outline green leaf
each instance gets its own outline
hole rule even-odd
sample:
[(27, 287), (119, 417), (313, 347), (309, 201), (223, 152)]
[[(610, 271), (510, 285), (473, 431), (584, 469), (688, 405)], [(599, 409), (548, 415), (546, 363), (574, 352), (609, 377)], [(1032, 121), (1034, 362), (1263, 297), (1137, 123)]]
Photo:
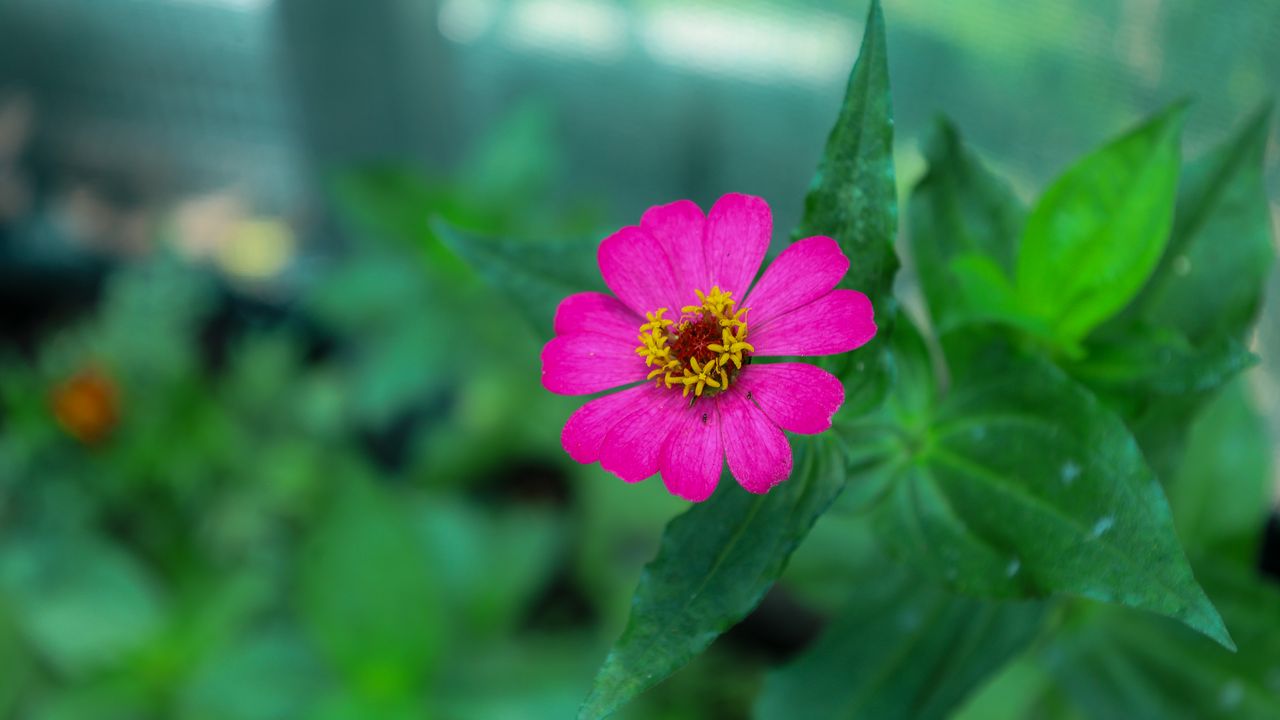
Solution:
[(945, 718), (984, 680), (1029, 643), (1042, 625), (1043, 605), (1025, 602), (991, 602), (959, 597), (902, 569), (887, 566), (861, 587), (843, 613), (806, 652), (786, 667), (769, 675), (755, 715), (762, 720), (801, 718), (817, 720), (844, 718)]
[(149, 573), (135, 558), (104, 540), (90, 537), (29, 536), (7, 537), (0, 558), (0, 590), (6, 597), (17, 627), (31, 645), (59, 671), (76, 677), (121, 664), (142, 648), (161, 628), (166, 604)]
[(933, 323), (944, 330), (954, 325), (966, 295), (960, 287), (952, 266), (953, 260), (963, 255), (974, 254), (991, 262), (1003, 278), (1012, 277), (1018, 238), (1027, 212), (1007, 184), (987, 170), (976, 156), (964, 146), (955, 127), (944, 119), (939, 119), (925, 142), (928, 171), (912, 191), (909, 209), (911, 254), (920, 277), (921, 285)]
[(440, 657), (447, 620), (440, 609), (438, 588), (410, 522), (399, 505), (366, 480), (349, 482), (342, 488), (311, 540), (302, 559), (300, 609), (310, 635), (355, 689), (370, 698), (393, 697), (417, 689)]
[(1141, 288), (1162, 255), (1171, 225), (1179, 165), (1179, 142), (1185, 107), (1180, 103), (1077, 162), (1047, 189), (1027, 218), (1017, 261), (1016, 286), (1030, 311), (1050, 324), (1064, 345), (1078, 343), (1093, 328), (1123, 308)]
[(1217, 149), (1187, 167), (1179, 192), (1172, 234), (1163, 260), (1136, 304), (1147, 321), (1181, 330), (1194, 343), (1221, 334), (1240, 337), (1254, 319), (1274, 257), (1271, 233), (1271, 220), (1263, 174), (1263, 163), (1268, 137), (1270, 106), (1258, 110), (1235, 135)]
[(551, 337), (555, 311), (562, 299), (571, 294), (591, 290), (603, 289), (600, 276), (595, 264), (596, 253), (594, 243), (581, 241), (545, 243), (504, 239), (491, 239), (461, 232), (440, 221), (433, 225), (445, 243), (469, 263), (490, 286), (501, 292), (528, 321), (541, 337)]
[(872, 406), (885, 390), (884, 370), (889, 361), (882, 355), (891, 331), (895, 304), (892, 294), (893, 279), (899, 264), (894, 249), (897, 226), (897, 192), (893, 161), (893, 123), (883, 16), (878, 0), (872, 1), (858, 58), (850, 75), (844, 101), (828, 139), (805, 204), (802, 221), (793, 233), (793, 240), (822, 234), (835, 239), (852, 264), (841, 285), (864, 292), (871, 300), (879, 328), (876, 338), (856, 354), (843, 354), (823, 361), (827, 368), (846, 381), (847, 393), (854, 407)]
[(1043, 654), (1045, 665), (1084, 717), (1117, 720), (1133, 718), (1272, 718), (1280, 704), (1280, 678), (1276, 661), (1280, 656), (1280, 588), (1249, 569), (1225, 565), (1216, 560), (1199, 569), (1214, 600), (1221, 609), (1232, 634), (1239, 639), (1239, 652), (1232, 653), (1177, 625), (1155, 617), (1102, 608), (1065, 629)]
[(657, 558), (645, 568), (635, 595), (628, 624), (597, 675), (592, 692), (580, 710), (580, 718), (605, 718), (631, 699), (663, 679), (708, 647), (718, 635), (747, 615), (754, 608), (784, 568), (788, 557), (843, 487), (845, 481), (843, 457), (837, 444), (825, 436), (796, 440), (797, 465), (793, 477), (764, 495), (750, 495), (726, 477), (712, 498), (674, 519), (667, 527)]
[[(966, 592), (995, 597), (1042, 596), (1060, 592), (1127, 605), (1177, 618), (1227, 645), (1231, 644), (1217, 614), (1193, 578), (1178, 541), (1165, 497), (1124, 424), (1095, 398), (1053, 366), (985, 343), (963, 364), (949, 392), (927, 412), (902, 413), (891, 399), (879, 421), (884, 435), (897, 439), (897, 450), (882, 457), (872, 477), (888, 490), (873, 512), (883, 541), (894, 553)], [(920, 349), (900, 339), (893, 350), (898, 354), (920, 353)]]
[(1218, 555), (1224, 554), (1217, 546), (1224, 541), (1243, 540), (1242, 557), (1253, 556), (1258, 533), (1270, 508), (1271, 480), (1271, 442), (1262, 419), (1249, 402), (1248, 386), (1241, 378), (1230, 385), (1204, 408), (1190, 428), (1185, 457), (1169, 489), (1170, 501), (1179, 535), (1189, 547), (1214, 548)]

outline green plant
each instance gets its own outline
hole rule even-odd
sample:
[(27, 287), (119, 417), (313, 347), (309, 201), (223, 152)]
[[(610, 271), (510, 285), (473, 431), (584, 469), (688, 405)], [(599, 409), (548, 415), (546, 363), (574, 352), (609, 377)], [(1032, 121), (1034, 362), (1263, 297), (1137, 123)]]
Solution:
[[(1178, 103), (1075, 163), (1029, 209), (963, 145), (955, 128), (941, 121), (927, 144), (928, 171), (911, 193), (907, 228), (923, 295), (922, 313), (900, 313), (893, 291), (897, 213), (887, 61), (880, 8), (873, 2), (861, 51), (795, 238), (828, 234), (853, 261), (848, 284), (872, 297), (881, 331), (869, 348), (827, 363), (845, 383), (849, 401), (836, 419), (836, 433), (797, 441), (795, 472), (766, 496), (749, 495), (730, 482), (668, 524), (659, 554), (640, 578), (627, 627), (603, 664), (579, 716), (605, 717), (688, 662), (757, 606), (812, 527), (832, 506), (861, 539), (854, 571), (822, 581), (843, 588), (849, 602), (819, 641), (769, 679), (756, 711), (760, 717), (940, 717), (954, 712), (993, 676), (997, 678), (968, 711), (976, 717), (1085, 713), (1120, 717), (1195, 716), (1228, 710), (1263, 718), (1280, 705), (1269, 661), (1280, 641), (1280, 589), (1252, 571), (1248, 540), (1262, 530), (1267, 454), (1237, 375), (1254, 362), (1245, 345), (1273, 254), (1261, 169), (1269, 112), (1263, 109), (1221, 147), (1183, 168), (1179, 136), (1186, 107)], [(512, 261), (491, 241), (449, 234), (450, 241), (489, 273)], [(523, 297), (554, 296), (564, 277), (552, 273)], [(1253, 445), (1240, 455), (1218, 451), (1224, 435)]]

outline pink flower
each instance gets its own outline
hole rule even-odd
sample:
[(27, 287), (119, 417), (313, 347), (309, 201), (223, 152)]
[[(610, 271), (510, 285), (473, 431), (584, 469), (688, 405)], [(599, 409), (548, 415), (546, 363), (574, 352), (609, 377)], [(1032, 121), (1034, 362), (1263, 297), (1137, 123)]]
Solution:
[(791, 475), (792, 451), (783, 430), (810, 435), (825, 431), (845, 398), (839, 379), (812, 364), (788, 362), (762, 363), (755, 360), (775, 356), (814, 356), (848, 352), (868, 342), (876, 332), (872, 306), (865, 294), (835, 287), (850, 265), (833, 239), (813, 236), (790, 245), (751, 287), (771, 241), (772, 221), (768, 205), (758, 197), (729, 193), (718, 200), (707, 216), (690, 200), (649, 208), (638, 226), (624, 227), (601, 242), (597, 256), (604, 282), (616, 296), (590, 291), (569, 296), (559, 305), (554, 322), (555, 337), (542, 350), (543, 384), (551, 393), (581, 395), (630, 386), (587, 402), (570, 417), (562, 431), (562, 445), (578, 463), (596, 463), (628, 482), (639, 482), (659, 471), (669, 492), (697, 503), (711, 496), (726, 460), (734, 478), (748, 491), (762, 494)]

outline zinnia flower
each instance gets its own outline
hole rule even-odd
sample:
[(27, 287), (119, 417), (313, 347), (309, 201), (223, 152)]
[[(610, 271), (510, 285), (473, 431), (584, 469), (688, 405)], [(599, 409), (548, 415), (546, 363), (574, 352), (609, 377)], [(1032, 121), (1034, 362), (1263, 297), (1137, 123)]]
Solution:
[(876, 332), (872, 306), (862, 292), (835, 288), (850, 264), (832, 238), (817, 236), (796, 242), (783, 251), (752, 287), (770, 243), (773, 223), (768, 205), (758, 197), (731, 193), (720, 198), (706, 216), (694, 202), (681, 201), (648, 209), (638, 226), (627, 226), (602, 241), (597, 256), (604, 282), (614, 295), (587, 291), (567, 297), (559, 306), (553, 323), (556, 336), (542, 349), (542, 384), (554, 394), (583, 395), (629, 386), (586, 403), (569, 418), (562, 432), (562, 446), (578, 463), (596, 463), (630, 483), (660, 473), (669, 492), (697, 503), (713, 493), (725, 461), (735, 479), (749, 492), (765, 493), (792, 473), (792, 452), (783, 430), (810, 435), (825, 431), (845, 398), (840, 380), (810, 363), (758, 361), (773, 356), (814, 356), (848, 352), (868, 342)]

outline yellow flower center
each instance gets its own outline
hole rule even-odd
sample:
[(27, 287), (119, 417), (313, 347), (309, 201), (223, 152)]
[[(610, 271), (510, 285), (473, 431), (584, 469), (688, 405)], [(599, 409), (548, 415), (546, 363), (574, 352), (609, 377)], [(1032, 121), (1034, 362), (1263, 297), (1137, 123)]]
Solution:
[(669, 310), (665, 307), (646, 314), (647, 322), (640, 326), (638, 354), (645, 358), (646, 366), (654, 368), (647, 377), (668, 388), (680, 388), (686, 398), (691, 391), (700, 398), (708, 387), (713, 392), (723, 392), (750, 357), (746, 354), (755, 350), (746, 340), (748, 327), (746, 319), (747, 308), (736, 310), (731, 294), (713, 286), (709, 294), (695, 289), (700, 304), (682, 307), (680, 318), (674, 320), (663, 317)]

